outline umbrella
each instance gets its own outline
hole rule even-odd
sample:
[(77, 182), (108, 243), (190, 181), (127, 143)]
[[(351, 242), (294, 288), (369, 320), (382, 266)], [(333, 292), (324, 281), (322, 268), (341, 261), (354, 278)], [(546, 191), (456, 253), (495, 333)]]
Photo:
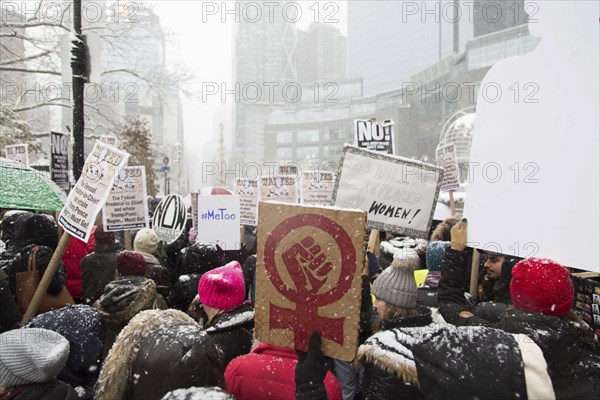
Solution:
[(204, 187), (200, 189), (199, 194), (202, 195), (233, 195), (232, 191), (226, 188), (220, 187), (208, 186), (210, 187)]
[(29, 209), (39, 211), (58, 211), (62, 209), (67, 198), (63, 190), (58, 187), (47, 175), (31, 168), (26, 167), (22, 164), (4, 158), (0, 158), (0, 208), (19, 209)]

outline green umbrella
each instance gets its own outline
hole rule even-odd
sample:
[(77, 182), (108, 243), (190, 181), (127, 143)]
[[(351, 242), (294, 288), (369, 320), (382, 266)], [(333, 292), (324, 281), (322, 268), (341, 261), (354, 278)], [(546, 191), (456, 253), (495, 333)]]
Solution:
[(19, 209), (29, 209), (39, 211), (60, 211), (63, 207), (66, 200), (66, 193), (61, 189), (49, 178), (48, 174), (26, 167), (22, 164), (4, 158), (0, 158), (0, 208)]

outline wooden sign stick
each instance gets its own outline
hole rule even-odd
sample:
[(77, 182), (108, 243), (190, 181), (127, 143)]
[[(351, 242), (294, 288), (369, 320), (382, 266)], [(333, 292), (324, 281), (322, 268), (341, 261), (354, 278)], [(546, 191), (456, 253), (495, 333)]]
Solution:
[(454, 192), (452, 189), (449, 193), (450, 204), (452, 216), (455, 216), (456, 214), (455, 202), (454, 197)]
[(133, 250), (132, 244), (131, 231), (129, 230), (125, 230), (124, 233), (124, 245), (125, 249), (130, 251)]
[[(379, 231), (375, 229), (373, 229), (370, 234), (368, 243), (367, 248), (367, 252), (369, 252), (373, 253), (375, 248), (377, 247), (377, 245), (379, 237)], [(364, 261), (365, 261), (362, 274), (368, 276), (369, 274), (368, 258), (365, 253), (365, 257)]]

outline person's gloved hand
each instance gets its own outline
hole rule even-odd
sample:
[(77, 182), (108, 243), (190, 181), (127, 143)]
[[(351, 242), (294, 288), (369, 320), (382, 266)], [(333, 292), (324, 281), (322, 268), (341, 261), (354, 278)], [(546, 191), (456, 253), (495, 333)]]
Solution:
[(382, 271), (381, 266), (380, 268), (379, 260), (377, 256), (371, 252), (367, 252), (368, 266), (369, 274), (369, 278), (371, 282), (375, 280), (375, 279)]
[(467, 241), (467, 219), (463, 217), (463, 220), (452, 227), (450, 232), (451, 236), (451, 249), (461, 251), (465, 249)]
[(323, 381), (328, 371), (328, 365), (321, 349), (321, 340), (320, 336), (317, 332), (313, 332), (309, 338), (308, 353), (298, 352), (299, 359), (295, 369), (296, 399), (307, 400), (316, 400), (327, 399), (327, 393)]

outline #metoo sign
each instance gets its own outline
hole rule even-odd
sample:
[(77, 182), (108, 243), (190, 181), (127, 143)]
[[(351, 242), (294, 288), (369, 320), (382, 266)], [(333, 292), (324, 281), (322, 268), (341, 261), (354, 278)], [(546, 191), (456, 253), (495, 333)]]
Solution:
[(240, 197), (236, 195), (226, 196), (214, 195), (216, 196), (204, 195), (198, 195), (198, 229), (197, 242), (214, 243), (218, 245), (224, 250), (238, 250), (241, 248), (240, 239)]

